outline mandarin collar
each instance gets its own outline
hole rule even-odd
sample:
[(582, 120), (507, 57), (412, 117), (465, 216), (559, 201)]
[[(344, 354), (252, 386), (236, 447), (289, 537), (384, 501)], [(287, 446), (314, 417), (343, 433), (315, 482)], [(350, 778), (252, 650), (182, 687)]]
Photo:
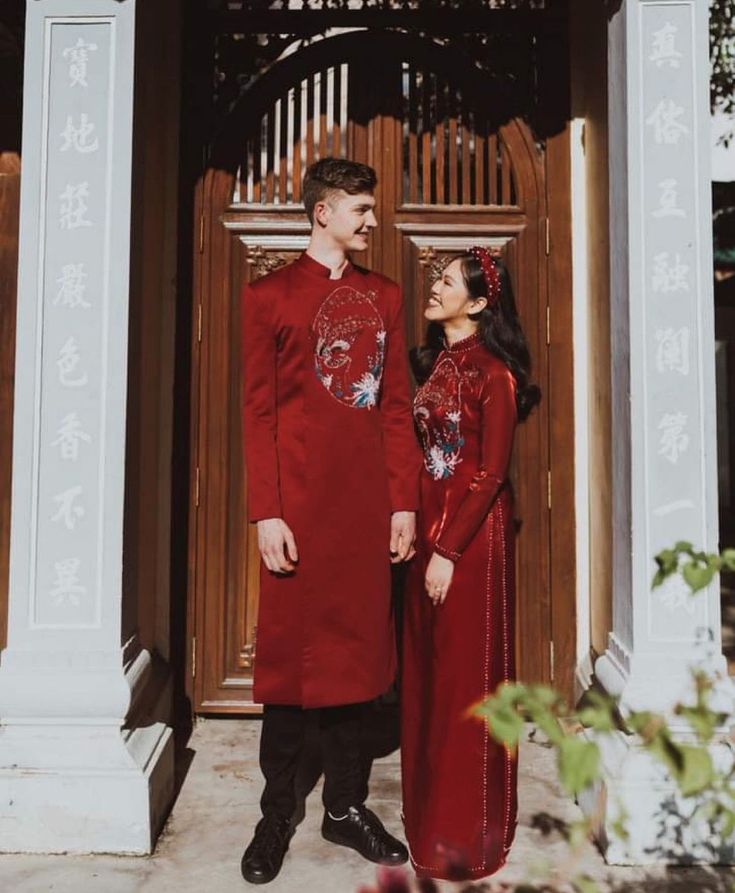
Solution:
[(449, 353), (460, 353), (471, 349), (482, 344), (482, 339), (479, 332), (476, 332), (450, 345), (445, 339), (445, 350)]
[[(332, 270), (316, 260), (305, 251), (300, 255), (297, 263), (306, 271), (321, 278), (330, 279)], [(349, 258), (340, 278), (332, 281), (339, 281), (345, 278), (353, 272), (354, 268)]]

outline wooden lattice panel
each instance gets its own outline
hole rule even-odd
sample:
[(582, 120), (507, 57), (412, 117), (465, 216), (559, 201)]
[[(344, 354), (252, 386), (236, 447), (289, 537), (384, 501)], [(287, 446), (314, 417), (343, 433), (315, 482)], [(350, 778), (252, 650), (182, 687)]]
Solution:
[(464, 101), (461, 91), (433, 72), (426, 72), (405, 61), (402, 67), (403, 120), (403, 201), (409, 204), (438, 205), (516, 205), (516, 197), (510, 157), (487, 120)]
[[(489, 120), (464, 99), (461, 90), (434, 72), (427, 72), (409, 62), (403, 62), (400, 73), (402, 145), (403, 203), (412, 205), (515, 206), (517, 201), (510, 156)], [(278, 98), (260, 119), (252, 135), (246, 140), (233, 194), (233, 204), (280, 206), (300, 204), (303, 171), (315, 160), (327, 156), (346, 157), (350, 115), (349, 90), (350, 66), (346, 62), (311, 74)]]
[(243, 163), (238, 172), (233, 203), (277, 205), (299, 204), (301, 200), (301, 183), (304, 169), (314, 161), (325, 156), (345, 157), (347, 150), (348, 94), (348, 64), (340, 64), (311, 74), (286, 92), (262, 117), (256, 133), (246, 142)]

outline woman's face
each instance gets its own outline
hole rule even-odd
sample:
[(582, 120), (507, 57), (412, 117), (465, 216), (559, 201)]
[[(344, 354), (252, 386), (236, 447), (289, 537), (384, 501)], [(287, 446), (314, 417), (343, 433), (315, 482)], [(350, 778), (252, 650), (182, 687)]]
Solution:
[(475, 314), (481, 311), (487, 304), (486, 297), (474, 298), (470, 296), (463, 277), (461, 260), (457, 258), (448, 264), (437, 281), (433, 284), (424, 314), (427, 320), (443, 324), (454, 322), (466, 322), (469, 314)]

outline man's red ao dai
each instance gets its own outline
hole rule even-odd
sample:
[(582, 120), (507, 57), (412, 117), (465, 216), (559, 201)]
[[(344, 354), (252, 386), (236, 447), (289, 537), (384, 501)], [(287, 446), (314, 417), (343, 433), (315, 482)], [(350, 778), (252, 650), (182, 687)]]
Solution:
[[(429, 378), (416, 394), (413, 413), (423, 441), (424, 467), (422, 472), (418, 554), (409, 573), (405, 604), (402, 688), (402, 763), (405, 830), (417, 874), (458, 880), (487, 876), (503, 865), (514, 833), (516, 817), (516, 760), (489, 738), (485, 724), (467, 713), (469, 709), (514, 674), (514, 547), (513, 496), (507, 477), (516, 419), (515, 382), (508, 368), (474, 335), (441, 352)], [(425, 592), (424, 578), (427, 562), (435, 551), (455, 562), (454, 576), (444, 605), (434, 606)]]
[(394, 680), (396, 661), (390, 590), (390, 519), (392, 511), (417, 510), (420, 457), (412, 422), (401, 296), (397, 285), (383, 276), (349, 265), (339, 280), (330, 279), (330, 270), (304, 254), (300, 259), (245, 288), (242, 301), (243, 419), (250, 521), (282, 517), (294, 533), (299, 552), (298, 568), (292, 575), (273, 575), (262, 564), (254, 693), (260, 703), (319, 707), (364, 702), (384, 692)]

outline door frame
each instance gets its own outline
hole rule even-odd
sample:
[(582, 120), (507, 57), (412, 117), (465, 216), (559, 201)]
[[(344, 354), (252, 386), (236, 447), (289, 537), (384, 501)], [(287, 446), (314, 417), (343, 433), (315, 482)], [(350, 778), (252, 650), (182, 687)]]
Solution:
[[(571, 178), (570, 124), (545, 140), (545, 157), (546, 217), (538, 222), (546, 229), (541, 261), (545, 265), (547, 315), (548, 391), (543, 397), (548, 401), (549, 580), (550, 622), (547, 681), (553, 682), (567, 697), (572, 697), (576, 664), (576, 557), (574, 436), (573, 397), (574, 392), (573, 365)], [(201, 460), (199, 420), (207, 408), (203, 403), (201, 372), (208, 361), (206, 342), (202, 340), (205, 309), (209, 305), (210, 268), (205, 268), (203, 247), (217, 221), (210, 220), (206, 211), (212, 207), (209, 191), (224, 179), (213, 178), (211, 169), (196, 184), (193, 233), (194, 253), (191, 352), (192, 356), (190, 438), (191, 443), (187, 621), (186, 681), (192, 704), (201, 704), (203, 674), (196, 672), (204, 656), (201, 641), (197, 636), (203, 621), (196, 596), (204, 582), (206, 560), (198, 525), (206, 522), (200, 509)], [(217, 703), (216, 712), (253, 713), (260, 709), (239, 704)]]

